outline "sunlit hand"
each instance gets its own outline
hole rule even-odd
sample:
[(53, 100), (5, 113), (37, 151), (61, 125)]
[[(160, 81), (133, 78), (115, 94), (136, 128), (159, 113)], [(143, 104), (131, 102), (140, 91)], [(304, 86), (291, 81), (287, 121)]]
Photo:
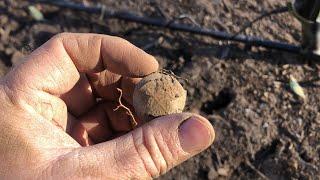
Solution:
[(157, 177), (187, 159), (207, 148), (214, 141), (214, 130), (207, 120), (197, 115), (185, 113), (161, 117), (145, 124), (137, 119), (139, 127), (131, 131), (129, 117), (124, 109), (114, 110), (118, 104), (117, 100), (119, 96), (118, 88), (123, 90), (123, 102), (126, 106), (131, 108), (133, 88), (140, 78), (158, 70), (158, 63), (154, 58), (123, 39), (110, 36), (91, 34), (70, 34), (64, 33), (54, 37), (23, 60), (23, 63), (16, 67), (0, 81), (0, 179), (80, 179), (84, 178), (113, 179), (148, 179)]

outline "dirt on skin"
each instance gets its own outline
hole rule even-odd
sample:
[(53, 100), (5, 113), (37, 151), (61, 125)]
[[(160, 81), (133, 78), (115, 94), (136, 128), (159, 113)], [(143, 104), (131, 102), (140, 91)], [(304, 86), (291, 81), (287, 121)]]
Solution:
[[(171, 70), (179, 76), (188, 79), (188, 82), (181, 81), (188, 92), (187, 110), (203, 114), (212, 122), (216, 131), (216, 142), (207, 150), (179, 166), (158, 179), (320, 179), (320, 95), (319, 66), (317, 61), (297, 55), (262, 48), (248, 47), (241, 44), (216, 40), (211, 38), (178, 32), (111, 19), (101, 21), (98, 15), (61, 9), (49, 6), (37, 6), (44, 14), (46, 21), (42, 22), (34, 21), (26, 9), (30, 2), (19, 0), (2, 0), (0, 4), (0, 75), (4, 75), (12, 65), (18, 64), (23, 56), (43, 43), (55, 34), (63, 31), (74, 32), (87, 32), (108, 34), (120, 36), (127, 39), (156, 57), (163, 68)], [(120, 1), (110, 0), (93, 0), (84, 2), (95, 4), (100, 3), (109, 8), (120, 10), (127, 10), (144, 16), (173, 18), (183, 14), (191, 17), (201, 26), (213, 29), (235, 33), (245, 24), (259, 15), (266, 12), (285, 5), (289, 1), (263, 0), (246, 1), (242, 0), (182, 0), (176, 1), (144, 0), (124, 0)], [(256, 23), (251, 29), (247, 29), (244, 33), (250, 35), (272, 40), (282, 41), (297, 45), (300, 41), (300, 23), (288, 13), (268, 17)], [(288, 86), (289, 75), (293, 75), (302, 84), (307, 95), (307, 101), (303, 101), (293, 94)], [(187, 20), (181, 20), (181, 23), (191, 23)]]

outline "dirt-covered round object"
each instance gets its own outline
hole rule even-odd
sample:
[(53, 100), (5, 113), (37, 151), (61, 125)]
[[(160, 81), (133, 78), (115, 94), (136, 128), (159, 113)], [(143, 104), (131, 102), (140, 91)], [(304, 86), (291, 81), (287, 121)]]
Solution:
[(136, 85), (133, 96), (133, 104), (136, 112), (139, 117), (144, 120), (149, 120), (155, 117), (176, 113), (181, 113), (185, 107), (186, 97), (187, 92), (186, 91), (175, 77), (171, 75), (162, 73), (160, 72), (156, 72), (145, 77)]

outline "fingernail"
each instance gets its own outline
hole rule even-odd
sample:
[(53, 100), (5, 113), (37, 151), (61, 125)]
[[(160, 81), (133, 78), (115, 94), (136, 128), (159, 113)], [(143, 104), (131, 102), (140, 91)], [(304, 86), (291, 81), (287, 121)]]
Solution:
[(181, 124), (179, 128), (179, 137), (181, 145), (184, 151), (190, 153), (199, 152), (203, 150), (209, 146), (212, 142), (214, 137), (213, 130), (210, 130), (208, 126), (199, 117), (192, 116)]

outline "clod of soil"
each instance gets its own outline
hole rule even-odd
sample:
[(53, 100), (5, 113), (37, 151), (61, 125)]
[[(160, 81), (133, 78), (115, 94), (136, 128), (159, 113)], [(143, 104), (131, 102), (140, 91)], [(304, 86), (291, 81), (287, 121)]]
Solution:
[(156, 72), (145, 77), (136, 85), (133, 96), (133, 104), (138, 117), (144, 120), (150, 120), (153, 118), (165, 115), (176, 113), (181, 113), (185, 106), (187, 92), (182, 86), (176, 78), (171, 75), (159, 72)]

